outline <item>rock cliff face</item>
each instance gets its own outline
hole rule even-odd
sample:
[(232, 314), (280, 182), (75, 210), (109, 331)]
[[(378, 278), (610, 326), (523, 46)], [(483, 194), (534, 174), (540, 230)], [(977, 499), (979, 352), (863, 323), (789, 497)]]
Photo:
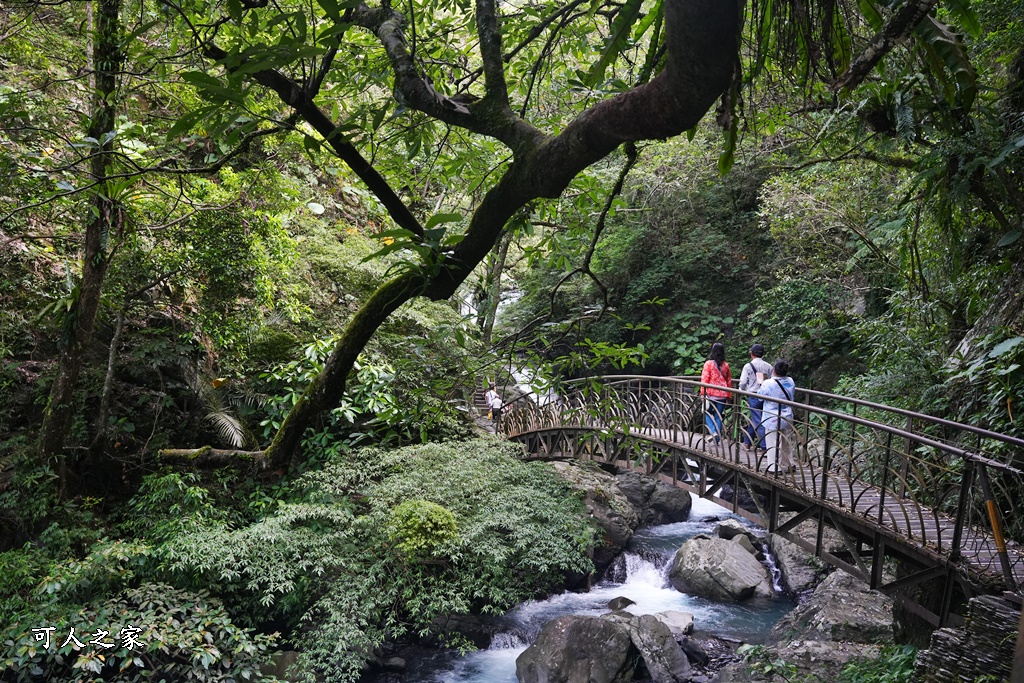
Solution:
[[(894, 630), (891, 599), (871, 589), (866, 584), (847, 574), (836, 571), (829, 575), (804, 602), (778, 622), (767, 639), (766, 658), (771, 661), (782, 661), (796, 670), (791, 679), (799, 680), (802, 675), (814, 675), (819, 681), (834, 678), (846, 664), (855, 659), (869, 660), (878, 658), (880, 645), (892, 643)], [(747, 661), (740, 661), (725, 666), (715, 677), (715, 683), (765, 683), (773, 680), (773, 675)]]
[(579, 491), (593, 520), (603, 533), (594, 549), (594, 561), (598, 574), (604, 571), (625, 548), (637, 526), (686, 521), (692, 506), (692, 500), (688, 492), (633, 471), (611, 474), (589, 460), (569, 462), (555, 462), (550, 465), (575, 489)]

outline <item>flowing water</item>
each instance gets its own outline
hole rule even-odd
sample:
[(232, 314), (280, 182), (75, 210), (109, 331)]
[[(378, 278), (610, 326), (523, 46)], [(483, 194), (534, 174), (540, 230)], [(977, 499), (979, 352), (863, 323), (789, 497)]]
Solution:
[(598, 584), (588, 593), (565, 593), (540, 601), (532, 601), (519, 605), (503, 617), (504, 631), (495, 637), (490, 648), (459, 656), (453, 653), (442, 653), (424, 660), (411, 662), (402, 679), (403, 683), (516, 683), (515, 661), (549, 620), (568, 614), (598, 615), (608, 613), (607, 602), (615, 597), (624, 596), (636, 602), (627, 609), (637, 615), (676, 610), (693, 613), (696, 634), (716, 635), (752, 643), (760, 643), (775, 622), (794, 605), (786, 597), (754, 605), (719, 603), (680, 593), (668, 584), (667, 573), (674, 553), (685, 540), (699, 533), (708, 533), (714, 530), (717, 520), (732, 516), (725, 509), (696, 497), (688, 522), (638, 529), (626, 553), (608, 573), (610, 578)]

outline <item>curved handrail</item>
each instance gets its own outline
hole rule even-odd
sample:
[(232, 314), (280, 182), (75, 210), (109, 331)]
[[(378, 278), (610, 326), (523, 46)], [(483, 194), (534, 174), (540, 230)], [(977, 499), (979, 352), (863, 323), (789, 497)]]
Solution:
[[(899, 437), (958, 453), (963, 457), (980, 461), (991, 467), (1007, 469), (1020, 475), (1021, 470), (983, 454), (979, 449), (971, 450), (951, 445), (925, 434), (904, 430), (885, 423), (859, 418), (853, 414), (820, 408), (809, 403), (797, 400), (795, 395), (793, 402), (782, 399), (772, 401), (803, 410), (813, 408), (816, 413), (840, 418), (861, 425), (884, 429)], [(819, 397), (835, 402), (860, 406), (974, 434), (990, 440), (997, 441), (1024, 449), (1024, 439), (1002, 434), (970, 425), (907, 410), (850, 397), (797, 387), (796, 393)], [(568, 386), (596, 381), (607, 384), (623, 381), (642, 381), (672, 383), (697, 389), (703, 387), (723, 389), (720, 385), (705, 384), (689, 376), (609, 375), (565, 380), (561, 385)], [(729, 387), (728, 392), (734, 397), (746, 397), (763, 398), (755, 393)], [(532, 391), (523, 394), (504, 405), (506, 409), (536, 393)]]

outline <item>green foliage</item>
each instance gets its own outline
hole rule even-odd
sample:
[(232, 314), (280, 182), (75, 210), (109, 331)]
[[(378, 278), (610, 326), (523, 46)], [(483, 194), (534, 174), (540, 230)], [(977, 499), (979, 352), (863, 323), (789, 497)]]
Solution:
[[(79, 683), (101, 680), (117, 683), (132, 683), (157, 679), (181, 681), (270, 681), (259, 670), (276, 641), (276, 636), (258, 635), (234, 625), (220, 601), (203, 592), (191, 593), (160, 584), (146, 583), (107, 600), (95, 599), (83, 605), (52, 603), (23, 611), (0, 631), (0, 664), (6, 680), (30, 682), (41, 678)], [(49, 634), (49, 648), (39, 638), (47, 628), (53, 629)], [(71, 633), (83, 644), (80, 648), (68, 638)]]
[(216, 505), (208, 489), (201, 484), (199, 475), (194, 472), (153, 474), (145, 476), (137, 493), (127, 504), (122, 514), (123, 518), (122, 527), (133, 535), (153, 543), (163, 542), (183, 533), (204, 528), (209, 525), (224, 522), (226, 512)]
[(752, 334), (768, 348), (781, 352), (787, 342), (796, 339), (813, 340), (822, 345), (828, 345), (822, 337), (835, 338), (842, 337), (844, 324), (834, 289), (800, 278), (784, 278), (758, 297), (759, 304), (752, 317)]
[(420, 553), (430, 554), (438, 547), (455, 541), (458, 536), (458, 527), (454, 515), (444, 507), (426, 500), (410, 500), (400, 504), (393, 511), (389, 526), (388, 537), (400, 551), (413, 555)]
[(56, 505), (58, 498), (57, 476), (51, 463), (41, 463), (25, 436), (12, 436), (0, 444), (10, 455), (6, 460), (12, 468), (11, 478), (0, 494), (0, 528), (23, 531), (42, 521)]
[[(415, 359), (424, 358), (424, 350), (420, 349), (409, 359), (401, 359), (395, 351), (400, 347), (396, 345), (388, 356), (401, 364), (398, 369), (380, 356), (360, 356), (339, 405), (331, 410), (323, 426), (306, 438), (307, 450), (319, 459), (327, 459), (351, 446), (368, 440), (383, 444), (397, 444), (426, 440), (432, 436), (458, 434), (463, 431), (454, 417), (452, 405), (439, 400), (432, 394), (440, 387), (416, 381), (429, 368), (414, 368)], [(287, 412), (299, 400), (309, 383), (320, 371), (335, 343), (335, 339), (322, 339), (306, 347), (301, 359), (279, 365), (260, 376), (266, 414), (261, 423), (264, 439), (269, 438), (275, 433)]]
[[(498, 612), (560, 581), (563, 572), (585, 572), (590, 564), (585, 553), (593, 535), (576, 500), (545, 465), (518, 461), (515, 447), (490, 439), (422, 446), (390, 452), (367, 448), (302, 476), (294, 486), (305, 493), (252, 524), (233, 529), (224, 527), (184, 532), (156, 550), (172, 572), (244, 591), (252, 606), (275, 606), (301, 625), (297, 635), (310, 677), (316, 670), (332, 681), (353, 681), (366, 654), (384, 639), (411, 632), (426, 633), (435, 616), (480, 610)], [(249, 611), (242, 601), (236, 609)]]
[(40, 549), (28, 544), (22, 548), (0, 553), (0, 594), (3, 598), (0, 602), (0, 623), (10, 623), (16, 616), (33, 608), (36, 603), (34, 593), (40, 577), (48, 574), (53, 561), (49, 554)]
[[(973, 361), (967, 362), (962, 358), (949, 380), (950, 391), (958, 398), (956, 404), (960, 413), (957, 417), (962, 420), (983, 424), (990, 430), (1018, 437), (1024, 436), (1024, 430), (1021, 426), (1021, 398), (1024, 394), (1024, 336), (1008, 336), (1007, 331), (999, 331), (979, 341), (977, 346), (982, 350)], [(993, 449), (1010, 457), (1017, 457), (1007, 446), (992, 444)]]
[(917, 651), (913, 646), (905, 645), (883, 646), (878, 658), (870, 661), (855, 661), (846, 665), (841, 672), (838, 679), (839, 683), (909, 683), (913, 680), (914, 668), (914, 662)]
[(736, 650), (746, 663), (750, 674), (771, 679), (777, 676), (784, 681), (795, 681), (799, 669), (794, 665), (780, 658), (763, 645), (743, 645)]
[[(690, 301), (685, 311), (675, 314), (659, 334), (651, 342), (670, 363), (670, 367), (678, 374), (699, 375), (712, 343), (721, 340), (729, 329), (738, 321), (731, 316), (721, 316), (712, 312), (710, 302), (706, 300)], [(738, 308), (739, 314), (746, 310), (746, 304), (740, 304)]]

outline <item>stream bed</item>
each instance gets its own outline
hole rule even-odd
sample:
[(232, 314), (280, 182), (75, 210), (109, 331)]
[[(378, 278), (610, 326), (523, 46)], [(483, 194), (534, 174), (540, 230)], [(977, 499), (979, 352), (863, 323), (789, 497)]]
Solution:
[(451, 652), (442, 652), (410, 662), (401, 679), (403, 683), (516, 683), (515, 664), (517, 658), (535, 638), (545, 623), (557, 617), (569, 614), (598, 615), (608, 613), (607, 603), (615, 597), (624, 596), (636, 602), (627, 609), (636, 616), (668, 610), (690, 611), (694, 616), (695, 635), (714, 635), (750, 643), (762, 643), (774, 623), (795, 606), (792, 601), (781, 595), (778, 599), (754, 604), (719, 603), (678, 592), (668, 583), (668, 571), (674, 554), (682, 543), (696, 534), (714, 532), (718, 521), (727, 518), (739, 519), (720, 506), (695, 497), (693, 507), (687, 522), (638, 529), (627, 550), (608, 574), (612, 577), (597, 584), (588, 593), (564, 593), (542, 600), (523, 603), (502, 616), (503, 631), (495, 636), (490, 648), (461, 655)]

